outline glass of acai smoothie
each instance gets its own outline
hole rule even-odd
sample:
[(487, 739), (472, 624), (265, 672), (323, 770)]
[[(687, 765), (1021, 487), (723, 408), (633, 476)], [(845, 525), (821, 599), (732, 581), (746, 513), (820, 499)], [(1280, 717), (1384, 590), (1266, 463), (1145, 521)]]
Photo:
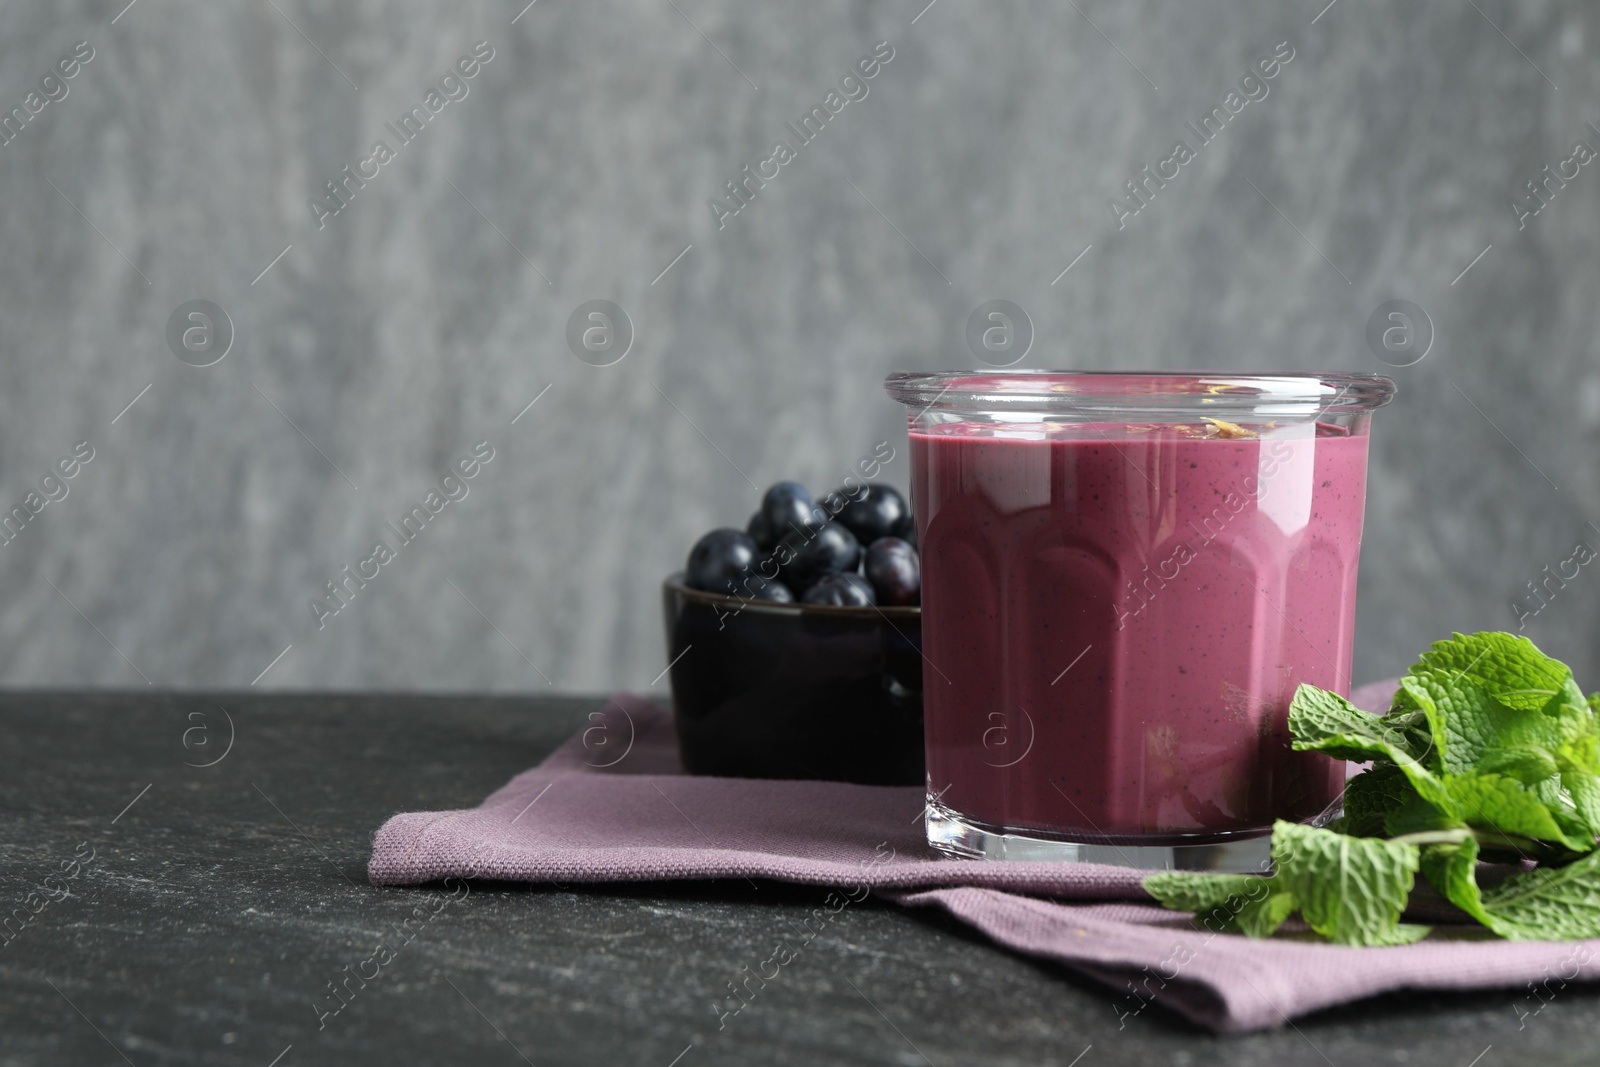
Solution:
[(1264, 870), (1273, 820), (1318, 821), (1337, 813), (1345, 766), (1319, 754), (1292, 752), (1286, 722), (1288, 703), (1301, 682), (1348, 695), (1371, 412), (1394, 396), (1390, 379), (1366, 374), (1007, 372), (893, 373), (885, 386), (908, 410), (913, 499), (922, 564), (922, 628), (929, 843), (961, 857), (1110, 863), (1152, 869)]

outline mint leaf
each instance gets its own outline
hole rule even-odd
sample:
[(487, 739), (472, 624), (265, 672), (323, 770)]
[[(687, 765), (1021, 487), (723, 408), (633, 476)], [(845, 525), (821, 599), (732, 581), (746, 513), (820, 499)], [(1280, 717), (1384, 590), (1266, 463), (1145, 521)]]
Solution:
[(1399, 923), (1420, 862), (1417, 847), (1373, 838), (1357, 838), (1280, 820), (1274, 826), (1272, 848), (1277, 880), (1296, 899), (1301, 915), (1313, 929), (1335, 943), (1351, 945), (1397, 945), (1415, 941), (1428, 933), (1427, 927)]
[(1506, 633), (1486, 632), (1435, 643), (1408, 672), (1402, 684), (1407, 695), (1429, 709), (1443, 771), (1447, 774), (1471, 773), (1489, 754), (1513, 747), (1541, 746), (1554, 752), (1594, 734), (1594, 715), (1565, 665), (1543, 654), (1526, 638)]
[[(1406, 676), (1425, 680), (1447, 675), (1452, 686), (1476, 686), (1508, 708), (1531, 711), (1543, 708), (1551, 696), (1560, 693), (1575, 697), (1579, 705), (1586, 701), (1573, 681), (1570, 669), (1564, 664), (1544, 654), (1525, 636), (1489, 631), (1470, 635), (1454, 634), (1451, 639), (1437, 642), (1419, 660)], [(1442, 691), (1455, 692), (1448, 686)]]
[(1334, 758), (1362, 762), (1375, 759), (1396, 759), (1396, 754), (1417, 760), (1411, 751), (1415, 741), (1405, 731), (1396, 728), (1387, 718), (1364, 711), (1337, 694), (1308, 684), (1300, 684), (1290, 704), (1288, 721), (1296, 750), (1317, 750)]
[(1386, 720), (1393, 729), (1405, 729), (1408, 735), (1417, 738), (1421, 745), (1414, 744), (1410, 751), (1432, 769), (1439, 770), (1442, 764), (1439, 754), (1443, 749), (1445, 740), (1443, 716), (1429, 692), (1414, 679), (1408, 676), (1401, 678), (1394, 701), (1394, 706)]
[(1503, 774), (1528, 785), (1533, 785), (1559, 774), (1558, 760), (1549, 750), (1537, 745), (1526, 745), (1507, 748), (1487, 753), (1477, 766), (1477, 771)]
[(1411, 834), (1449, 830), (1465, 830), (1465, 824), (1455, 809), (1443, 811), (1414, 794), (1409, 799), (1387, 814), (1381, 832), (1370, 836), (1398, 837)]
[(1593, 838), (1569, 835), (1549, 806), (1526, 784), (1501, 774), (1487, 773), (1464, 775), (1446, 779), (1445, 786), (1460, 815), (1469, 826), (1563, 845), (1576, 851), (1586, 851), (1594, 847)]
[(1600, 834), (1600, 776), (1591, 771), (1575, 768), (1561, 770), (1560, 782), (1572, 800), (1576, 813), (1590, 834)]
[(1269, 880), (1265, 875), (1230, 874), (1183, 871), (1164, 871), (1146, 877), (1141, 885), (1164, 906), (1176, 910), (1205, 912), (1224, 904), (1232, 898), (1242, 897)]
[(1561, 778), (1557, 776), (1538, 783), (1530, 787), (1545, 805), (1558, 825), (1566, 835), (1568, 847), (1579, 852), (1586, 852), (1594, 847), (1595, 833), (1577, 807), (1570, 793), (1563, 786)]
[[(1201, 917), (1201, 921), (1210, 928), (1232, 929), (1253, 938), (1264, 938), (1273, 934), (1299, 905), (1294, 896), (1275, 876), (1269, 879), (1269, 893), (1260, 899), (1247, 902), (1241, 907), (1227, 912), (1215, 911), (1209, 916)], [(1225, 915), (1231, 925), (1226, 927), (1210, 927), (1206, 919)]]
[(1360, 761), (1387, 760), (1398, 766), (1416, 792), (1427, 802), (1444, 811), (1453, 811), (1452, 803), (1442, 784), (1413, 752), (1415, 737), (1386, 723), (1385, 718), (1363, 711), (1336, 694), (1303, 683), (1298, 687), (1290, 705), (1288, 724), (1293, 736), (1292, 749), (1320, 751), (1334, 758)]
[(1562, 940), (1600, 937), (1600, 852), (1591, 852), (1572, 863), (1561, 867), (1542, 867), (1512, 876), (1480, 894), (1486, 925), (1502, 936), (1513, 940)]
[(1557, 761), (1563, 769), (1570, 767), (1586, 770), (1592, 772), (1600, 771), (1600, 731), (1595, 731), (1591, 727), (1591, 732), (1584, 734), (1562, 746), (1556, 754)]
[(1557, 779), (1552, 778), (1530, 785), (1505, 775), (1489, 773), (1446, 777), (1442, 784), (1448, 802), (1441, 807), (1414, 795), (1386, 812), (1381, 830), (1391, 837), (1472, 827), (1488, 834), (1510, 838), (1498, 841), (1496, 847), (1527, 859), (1545, 855), (1551, 850), (1538, 844), (1547, 843), (1557, 851), (1585, 852), (1593, 847), (1592, 836), (1570, 799), (1562, 793)]
[(1467, 837), (1461, 843), (1432, 845), (1422, 849), (1420, 860), (1421, 872), (1430, 885), (1449, 901), (1485, 925), (1491, 925), (1491, 920), (1484, 908), (1476, 881), (1476, 872), (1479, 847), (1475, 839)]
[(1257, 938), (1269, 936), (1294, 910), (1295, 900), (1273, 877), (1243, 874), (1225, 874), (1173, 871), (1151, 875), (1143, 881), (1143, 887), (1166, 908), (1194, 912), (1197, 923), (1215, 932), (1239, 932)]
[(1574, 768), (1600, 773), (1600, 693), (1590, 694), (1582, 706), (1568, 705), (1566, 709), (1577, 725), (1577, 736), (1558, 749), (1557, 757), (1563, 769)]
[[(1145, 887), (1168, 907), (1189, 909), (1209, 928), (1267, 937), (1296, 909), (1312, 929), (1336, 944), (1397, 946), (1427, 935), (1428, 928), (1400, 922), (1417, 872), (1460, 909), (1507, 939), (1600, 938), (1600, 693), (1584, 698), (1566, 666), (1546, 656), (1525, 638), (1505, 633), (1482, 633), (1435, 643), (1402, 680), (1387, 716), (1368, 715), (1337, 695), (1305, 684), (1297, 689), (1288, 714), (1294, 749), (1374, 764), (1347, 784), (1343, 817), (1325, 830), (1278, 820), (1271, 840), (1275, 873), (1270, 877), (1173, 872), (1149, 877)], [(1477, 882), (1483, 856), (1540, 860), (1541, 864), (1483, 890)]]
[(1424, 877), (1447, 899), (1504, 938), (1512, 940), (1552, 940), (1600, 937), (1600, 853), (1592, 853), (1565, 867), (1545, 867), (1512, 876), (1488, 890), (1480, 890), (1476, 882), (1478, 843), (1470, 838), (1457, 845), (1437, 845), (1424, 848), (1421, 861)]
[(1350, 779), (1346, 785), (1343, 801), (1344, 814), (1337, 826), (1337, 831), (1358, 837), (1381, 836), (1385, 831), (1385, 819), (1393, 812), (1417, 796), (1401, 769), (1392, 763), (1377, 763), (1368, 770)]

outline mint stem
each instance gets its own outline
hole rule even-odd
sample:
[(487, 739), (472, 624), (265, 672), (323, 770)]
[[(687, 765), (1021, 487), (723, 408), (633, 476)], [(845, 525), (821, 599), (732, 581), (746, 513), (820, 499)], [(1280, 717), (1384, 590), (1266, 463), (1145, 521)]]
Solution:
[(1417, 845), (1419, 846), (1435, 844), (1459, 844), (1471, 837), (1478, 836), (1471, 830), (1462, 828), (1446, 830), (1417, 832), (1388, 839), (1392, 843)]
[(1533, 839), (1486, 830), (1465, 828), (1417, 832), (1389, 839), (1393, 843), (1408, 844), (1420, 846), (1435, 844), (1459, 844), (1471, 837), (1484, 847), (1507, 849), (1532, 857), (1552, 855), (1566, 851)]

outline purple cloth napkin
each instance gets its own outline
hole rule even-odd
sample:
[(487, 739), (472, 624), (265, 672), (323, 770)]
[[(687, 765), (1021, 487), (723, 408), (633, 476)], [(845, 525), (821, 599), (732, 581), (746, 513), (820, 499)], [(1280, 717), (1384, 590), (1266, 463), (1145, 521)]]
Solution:
[[(927, 848), (922, 831), (923, 789), (837, 783), (691, 777), (680, 768), (670, 714), (638, 698), (620, 695), (591, 717), (591, 725), (538, 766), (517, 776), (473, 810), (395, 814), (375, 835), (368, 874), (375, 885), (418, 884), (451, 876), (534, 882), (606, 882), (741, 877), (840, 887), (853, 900), (871, 891), (906, 905), (939, 907), (1015, 951), (1060, 961), (1111, 985), (1119, 994), (1111, 1007), (1125, 1023), (1154, 1000), (1207, 1027), (1226, 1032), (1274, 1027), (1309, 1011), (1394, 989), (1460, 989), (1511, 986), (1545, 978), (1600, 978), (1600, 942), (1510, 943), (1487, 937), (1477, 927), (1441, 928), (1422, 943), (1390, 948), (1344, 948), (1286, 932), (1264, 942), (1195, 929), (1184, 915), (1154, 906), (1139, 887), (1144, 872), (1104, 865), (965, 861), (938, 858)], [(1352, 697), (1371, 711), (1387, 707), (1395, 682), (1363, 686)]]

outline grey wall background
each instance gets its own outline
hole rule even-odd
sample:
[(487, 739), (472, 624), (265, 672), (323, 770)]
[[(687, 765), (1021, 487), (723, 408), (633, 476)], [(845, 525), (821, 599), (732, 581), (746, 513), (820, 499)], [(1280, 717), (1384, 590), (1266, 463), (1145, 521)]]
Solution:
[[(1582, 539), (1600, 547), (1599, 163), (1589, 165), (1519, 232), (1509, 198), (1581, 140), (1600, 147), (1600, 10), (1582, 3), (1170, 0), (745, 4), (710, 0), (551, 0), (466, 3), (31, 1), (0, 8), (0, 103), (9, 110), (81, 39), (96, 56), (0, 155), (0, 497), (11, 508), (76, 441), (89, 440), (96, 457), (0, 556), (0, 684), (234, 687), (260, 687), (536, 688), (646, 687), (664, 666), (657, 584), (706, 527), (744, 522), (759, 486), (789, 475), (826, 489), (904, 424), (878, 384), (889, 369), (969, 367), (965, 318), (980, 301), (1005, 297), (1028, 310), (1038, 337), (1023, 367), (1384, 370), (1364, 343), (1365, 321), (1380, 302), (1404, 297), (1428, 309), (1437, 334), (1425, 360), (1395, 372), (1402, 396), (1377, 418), (1361, 590), (1357, 680), (1393, 673), (1447, 631), (1513, 627), (1510, 601)], [(321, 632), (307, 604), (480, 439), (497, 455), (457, 502)], [(306, 204), (479, 39), (496, 50), (482, 74), (320, 231)], [(871, 88), (721, 231), (706, 204), (883, 39), (896, 51)], [(1296, 57), (1215, 141), (1119, 233), (1106, 202), (1282, 40)], [(1527, 629), (1600, 688), (1600, 569), (1587, 568)], [(603, 369), (576, 360), (563, 339), (573, 308), (599, 297), (626, 308), (637, 334), (627, 358)], [(225, 308), (236, 335), (226, 359), (201, 369), (176, 360), (164, 338), (173, 308), (199, 297)]]

